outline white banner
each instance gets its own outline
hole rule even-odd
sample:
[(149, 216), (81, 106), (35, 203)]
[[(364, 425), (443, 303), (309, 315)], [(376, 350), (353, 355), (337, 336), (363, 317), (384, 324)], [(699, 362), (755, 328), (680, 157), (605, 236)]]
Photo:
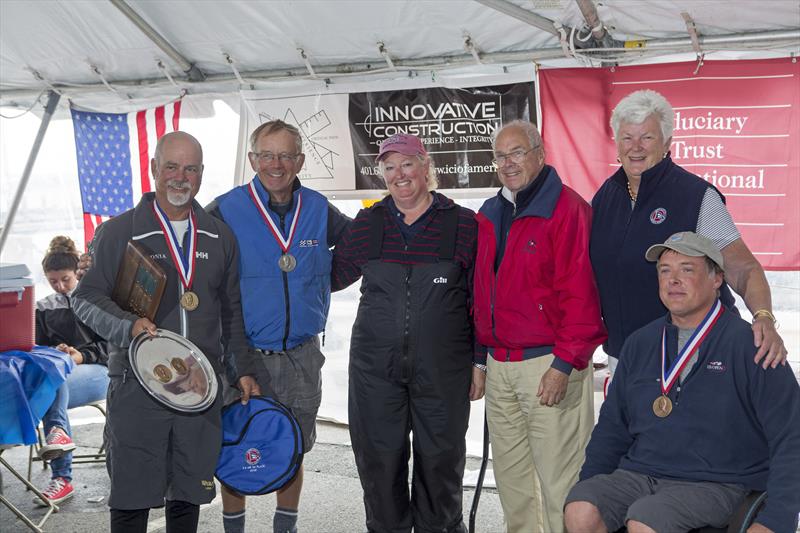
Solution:
[(304, 185), (318, 191), (330, 191), (353, 190), (355, 186), (355, 173), (353, 151), (348, 120), (348, 94), (330, 94), (284, 98), (267, 98), (243, 93), (241, 100), (240, 154), (237, 171), (238, 184), (249, 181), (254, 173), (245, 155), (249, 148), (249, 134), (262, 123), (278, 118), (298, 128), (302, 134), (305, 162), (299, 176)]

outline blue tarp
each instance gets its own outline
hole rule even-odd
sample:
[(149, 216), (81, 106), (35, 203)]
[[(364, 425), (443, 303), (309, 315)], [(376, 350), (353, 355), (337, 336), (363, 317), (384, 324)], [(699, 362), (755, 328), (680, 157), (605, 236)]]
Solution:
[(42, 417), (54, 400), (56, 391), (73, 369), (73, 362), (68, 355), (53, 348), (36, 346), (30, 352), (14, 351), (0, 352), (0, 444), (34, 444), (37, 440), (36, 429)]

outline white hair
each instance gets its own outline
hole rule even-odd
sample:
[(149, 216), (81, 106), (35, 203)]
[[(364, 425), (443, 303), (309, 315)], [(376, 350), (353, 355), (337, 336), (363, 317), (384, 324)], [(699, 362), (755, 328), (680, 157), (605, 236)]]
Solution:
[(501, 132), (509, 128), (515, 127), (521, 129), (529, 140), (531, 148), (543, 145), (541, 135), (536, 125), (526, 120), (516, 119), (503, 125), (503, 127), (494, 131), (491, 136), (492, 151), (496, 151), (496, 141)]
[(640, 90), (632, 93), (623, 98), (613, 110), (610, 122), (615, 138), (618, 137), (618, 133), (622, 123), (641, 124), (651, 116), (655, 116), (659, 123), (664, 141), (672, 137), (674, 126), (674, 111), (669, 102), (658, 92), (651, 90)]

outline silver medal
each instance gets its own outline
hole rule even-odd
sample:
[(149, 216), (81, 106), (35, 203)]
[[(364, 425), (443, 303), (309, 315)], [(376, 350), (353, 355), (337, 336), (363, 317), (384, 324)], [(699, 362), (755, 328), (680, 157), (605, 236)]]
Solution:
[(280, 256), (278, 263), (280, 269), (284, 272), (290, 272), (294, 270), (296, 266), (297, 262), (295, 257), (289, 253), (285, 253)]

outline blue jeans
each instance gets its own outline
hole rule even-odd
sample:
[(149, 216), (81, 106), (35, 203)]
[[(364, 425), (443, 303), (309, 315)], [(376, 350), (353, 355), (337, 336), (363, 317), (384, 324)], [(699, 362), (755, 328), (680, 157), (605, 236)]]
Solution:
[[(76, 366), (56, 392), (56, 397), (42, 420), (46, 436), (54, 426), (61, 427), (71, 437), (71, 430), (67, 410), (85, 405), (89, 403), (105, 399), (109, 381), (107, 367), (99, 364), (82, 364)], [(72, 451), (51, 462), (52, 478), (62, 477), (72, 480)]]

